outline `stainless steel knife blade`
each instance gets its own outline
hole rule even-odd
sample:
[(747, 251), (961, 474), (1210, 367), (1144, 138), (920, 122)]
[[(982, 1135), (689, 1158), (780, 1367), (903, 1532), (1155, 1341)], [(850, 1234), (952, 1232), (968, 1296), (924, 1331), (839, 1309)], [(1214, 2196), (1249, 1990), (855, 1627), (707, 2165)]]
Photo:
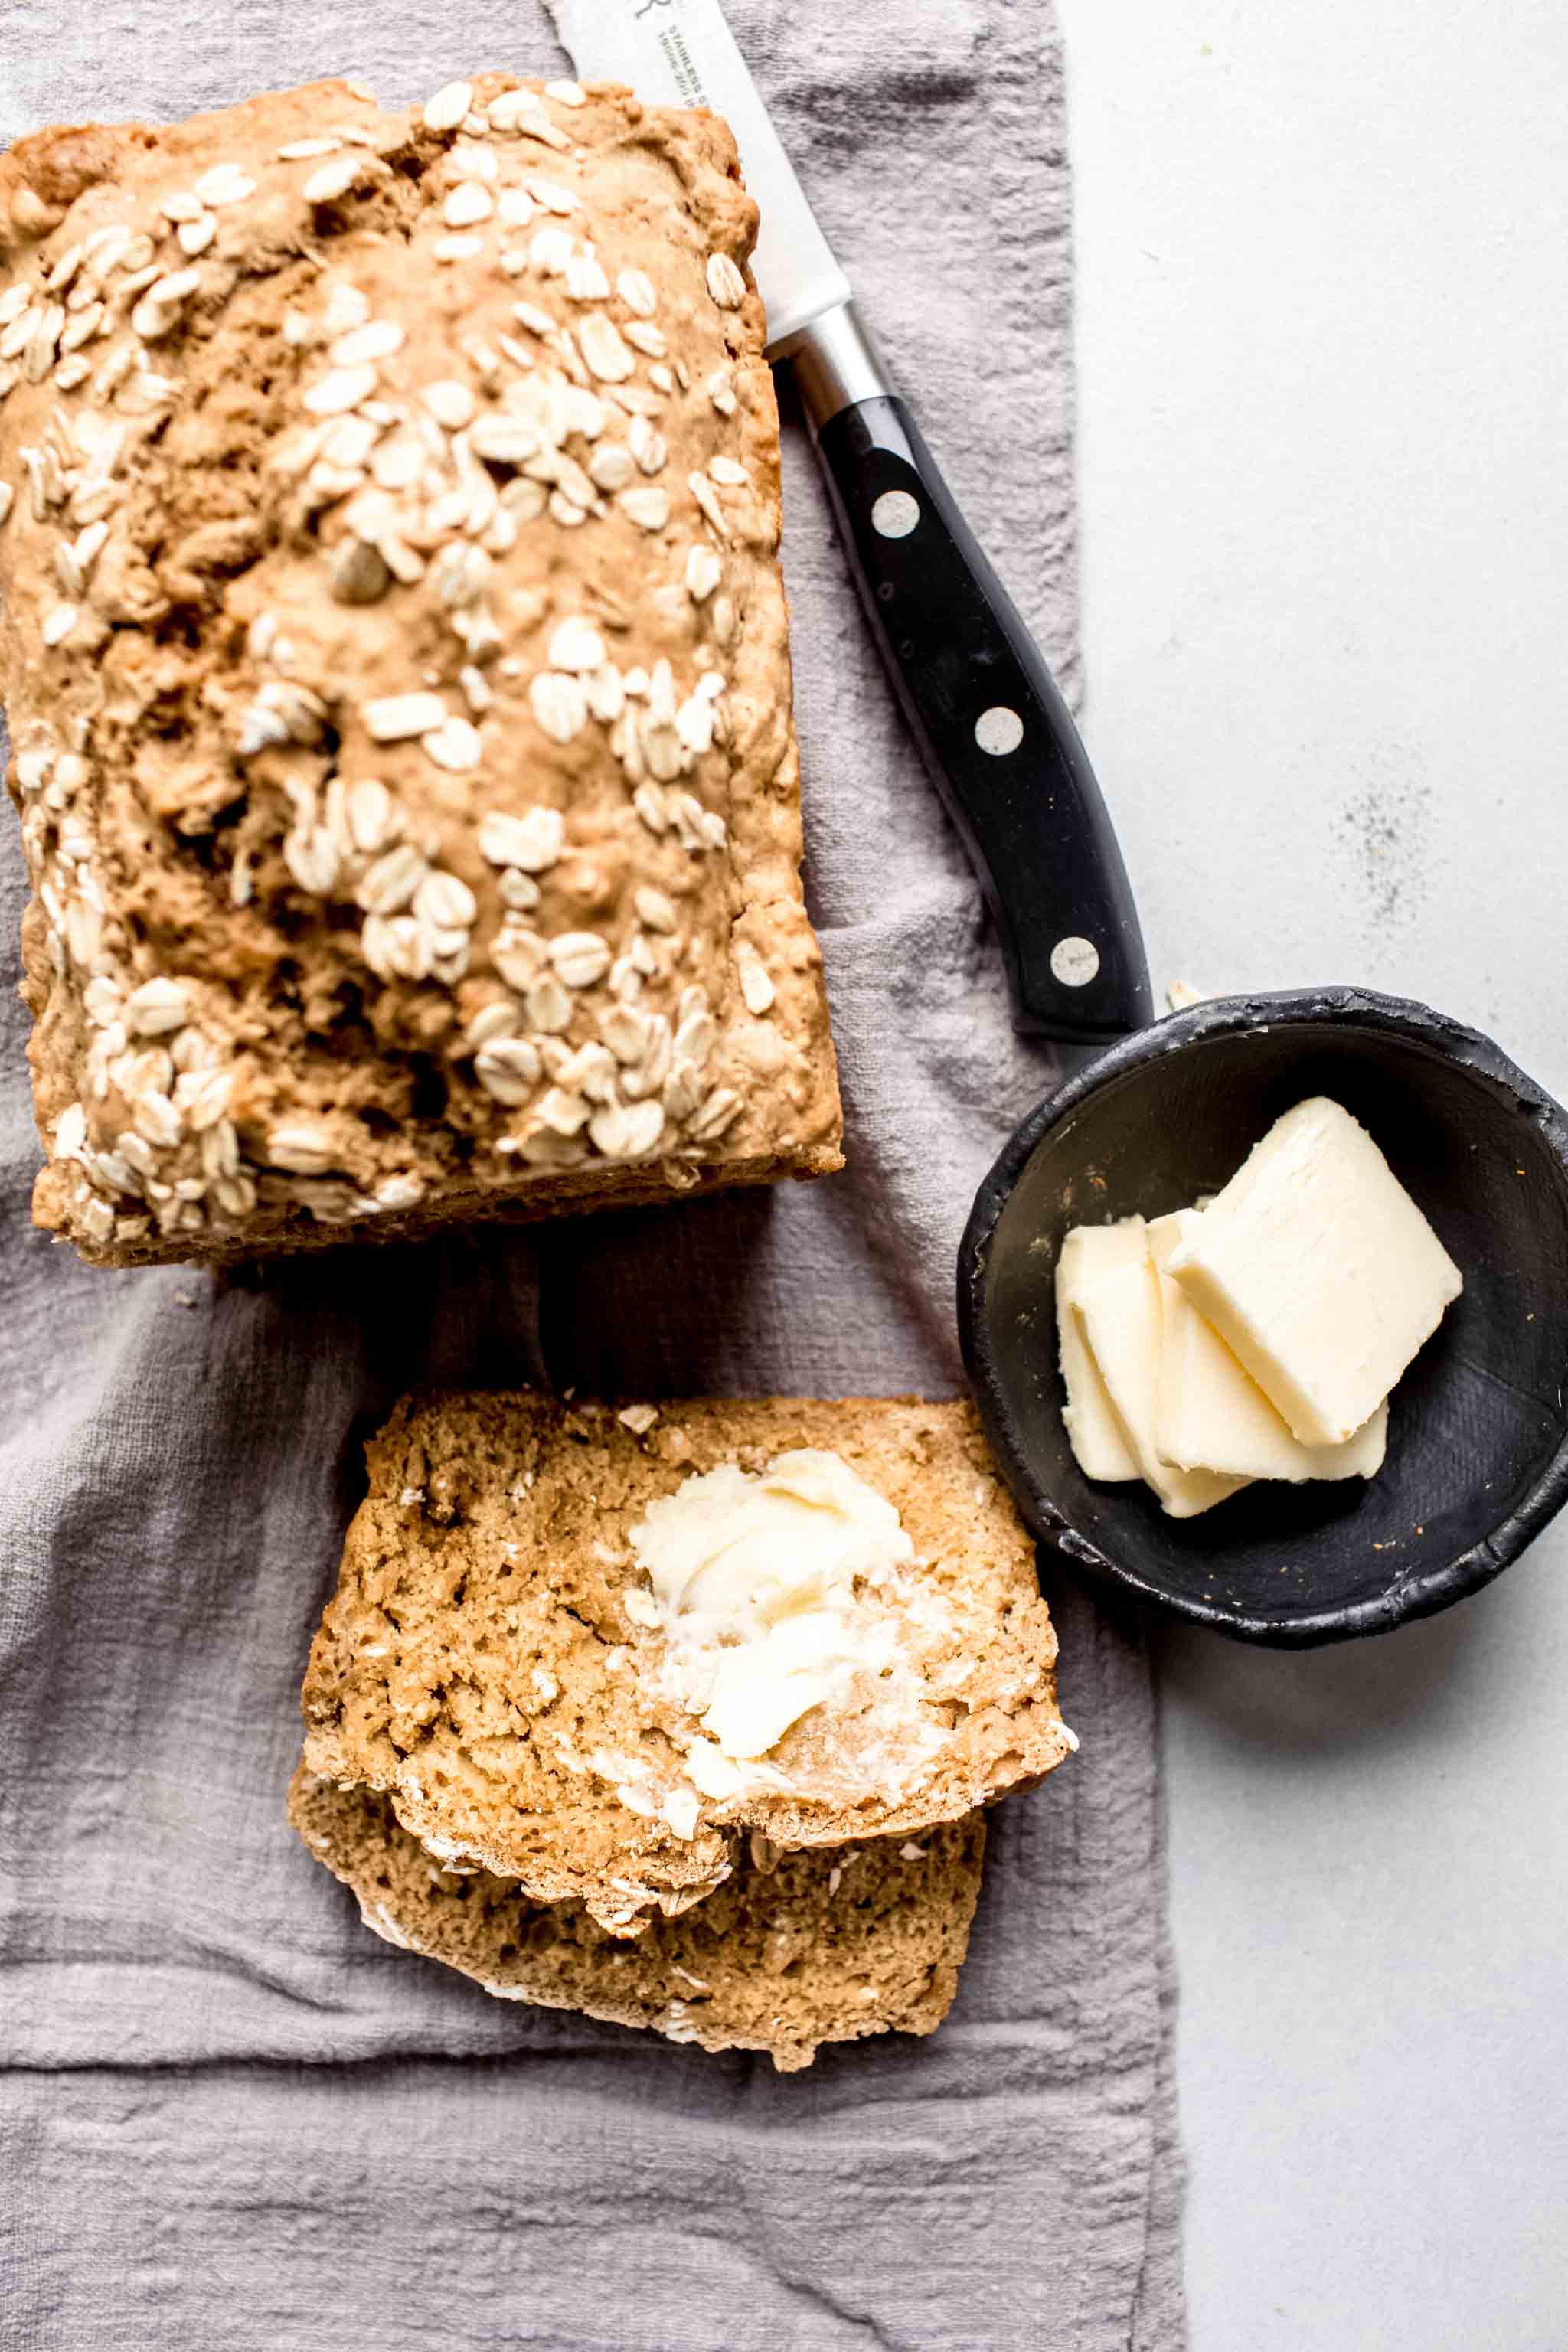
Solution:
[(582, 79), (624, 81), (649, 101), (709, 108), (727, 120), (736, 138), (746, 183), (761, 208), (761, 229), (752, 265), (769, 316), (769, 354), (814, 320), (849, 300), (850, 287), (826, 241), (716, 0), (544, 0), (560, 37)]

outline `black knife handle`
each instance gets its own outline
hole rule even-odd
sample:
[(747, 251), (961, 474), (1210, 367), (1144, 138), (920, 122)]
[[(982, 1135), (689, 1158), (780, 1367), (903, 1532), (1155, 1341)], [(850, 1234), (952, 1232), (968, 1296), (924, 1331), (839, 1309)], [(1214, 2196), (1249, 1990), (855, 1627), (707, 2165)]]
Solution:
[(818, 448), (861, 598), (931, 778), (974, 864), (1000, 939), (1016, 1029), (1066, 1039), (1103, 1040), (1147, 1024), (1152, 1011), (1145, 953), (1125, 869), (1085, 748), (1037, 647), (955, 505), (903, 401), (890, 394), (853, 401), (817, 427)]

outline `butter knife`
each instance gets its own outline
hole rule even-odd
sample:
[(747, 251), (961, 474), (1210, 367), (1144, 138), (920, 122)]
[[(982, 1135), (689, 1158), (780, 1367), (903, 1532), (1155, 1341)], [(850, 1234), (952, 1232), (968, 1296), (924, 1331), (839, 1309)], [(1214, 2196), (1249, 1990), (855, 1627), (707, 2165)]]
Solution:
[(769, 119), (717, 0), (544, 0), (580, 78), (625, 82), (647, 101), (708, 107), (729, 121), (762, 221), (752, 266), (770, 320), (769, 359), (792, 366), (867, 616), (932, 781), (966, 846), (997, 928), (1015, 1028), (1067, 1041), (1097, 1042), (1144, 1025), (1152, 1013), (1145, 954), (1123, 863), (1085, 747), (1040, 652), (960, 512), (886, 366)]

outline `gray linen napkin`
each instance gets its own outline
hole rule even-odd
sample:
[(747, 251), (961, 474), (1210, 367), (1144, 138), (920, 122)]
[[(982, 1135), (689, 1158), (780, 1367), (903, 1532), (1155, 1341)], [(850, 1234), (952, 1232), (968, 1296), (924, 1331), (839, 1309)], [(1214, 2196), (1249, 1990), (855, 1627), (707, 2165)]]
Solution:
[[(936, 2040), (830, 2051), (802, 2077), (489, 2000), (458, 1978), (384, 1948), (283, 1825), (304, 1654), (360, 1485), (363, 1436), (406, 1384), (544, 1378), (634, 1390), (953, 1391), (952, 1251), (974, 1183), (1048, 1071), (1014, 1041), (975, 887), (918, 767), (864, 635), (802, 434), (789, 430), (786, 545), (806, 779), (810, 890), (826, 951), (847, 1109), (849, 1171), (823, 1185), (517, 1235), (479, 1233), (413, 1253), (348, 1252), (221, 1286), (185, 1271), (94, 1274), (29, 1229), (26, 1202), (37, 1159), (23, 1076), (24, 1024), (7, 980), (0, 1024), (0, 2335), (32, 2352), (91, 2346), (641, 2347), (897, 2347), (1170, 2352), (1183, 2343), (1179, 2206), (1152, 1710), (1140, 1635), (1053, 1584), (1078, 1760), (995, 1817), (986, 1891), (957, 2008)], [(733, 18), (808, 186), (974, 520), (1068, 682), (1075, 659), (1068, 215), (1060, 57), (1046, 11), (1000, 0), (889, 0), (858, 16), (737, 0)], [(408, 100), (473, 63), (560, 70), (542, 16), (485, 0), (457, 26), (429, 0), (11, 0), (0, 17), (0, 140), (54, 119), (176, 114), (326, 71), (357, 71)], [(0, 841), (0, 940), (13, 962), (23, 878), (10, 825)]]

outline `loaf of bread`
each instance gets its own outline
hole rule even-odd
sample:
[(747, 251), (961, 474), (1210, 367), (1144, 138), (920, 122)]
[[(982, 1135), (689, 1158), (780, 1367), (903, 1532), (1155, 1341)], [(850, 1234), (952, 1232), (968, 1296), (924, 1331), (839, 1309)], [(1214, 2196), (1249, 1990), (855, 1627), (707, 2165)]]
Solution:
[[(398, 1822), (438, 1861), (479, 1865), (542, 1902), (578, 1901), (608, 1931), (636, 1936), (665, 1904), (708, 1895), (727, 1881), (752, 1830), (794, 1850), (917, 1835), (1044, 1776), (1076, 1745), (1055, 1706), (1055, 1634), (1037, 1581), (1033, 1552), (968, 1403), (888, 1400), (706, 1400), (616, 1407), (521, 1392), (406, 1401), (368, 1448), (370, 1490), (349, 1531), (338, 1587), (312, 1647), (303, 1695), (309, 1769), (388, 1796)], [(774, 1737), (720, 1738), (711, 1705), (715, 1667), (773, 1659), (733, 1624), (662, 1609), (646, 1559), (660, 1509), (720, 1470), (724, 1494), (755, 1503), (769, 1473), (783, 1473), (791, 1596), (766, 1605), (834, 1665)], [(777, 1586), (763, 1533), (744, 1530), (707, 1549)], [(863, 1500), (869, 1535), (845, 1519), (828, 1487), (835, 1478)], [(852, 1570), (828, 1593), (826, 1544), (848, 1545)]]
[(49, 130), (0, 156), (0, 673), (33, 897), (24, 932), (37, 1115), (47, 1154), (34, 1213), (98, 1264), (231, 1258), (503, 1213), (531, 1216), (837, 1168), (840, 1119), (818, 953), (799, 887), (799, 791), (779, 541), (779, 441), (761, 303), (747, 267), (756, 220), (726, 127), (705, 112), (645, 108), (626, 91), (486, 76), (393, 113), (355, 84), (326, 81), (177, 124)]
[(289, 1818), (313, 1853), (355, 1894), (364, 1923), (391, 1943), (462, 1971), (494, 1995), (653, 2030), (707, 2050), (763, 2050), (781, 2072), (807, 2066), (821, 2044), (889, 2031), (930, 2034), (951, 2007), (980, 1887), (985, 1828), (977, 1814), (914, 1840), (830, 1853), (773, 1854), (760, 1838), (712, 1899), (655, 1919), (645, 1936), (631, 1943), (608, 1936), (577, 1904), (532, 1904), (516, 1885), (467, 1865), (438, 1866), (397, 1821), (386, 1798), (319, 1779), (300, 1768), (289, 1793)]

